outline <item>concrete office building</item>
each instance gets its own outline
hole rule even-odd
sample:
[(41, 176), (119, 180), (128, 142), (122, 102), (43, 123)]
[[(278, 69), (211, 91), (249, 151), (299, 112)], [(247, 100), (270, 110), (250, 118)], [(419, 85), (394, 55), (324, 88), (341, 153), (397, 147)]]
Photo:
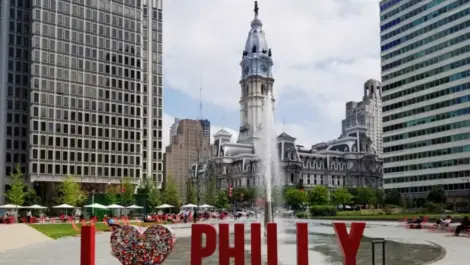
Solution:
[(425, 197), (432, 186), (442, 185), (450, 198), (467, 200), (470, 184), (470, 0), (433, 1), (429, 0), (387, 0), (380, 2), (381, 48), (384, 159), (385, 189), (397, 189), (404, 194), (414, 198)]
[(73, 175), (92, 190), (100, 191), (108, 184), (119, 184), (122, 177), (130, 176), (137, 185), (143, 176), (149, 176), (159, 184), (162, 179), (162, 0), (120, 0), (112, 1), (82, 0), (78, 1), (64, 0), (3, 0), (1, 8), (1, 49), (0, 80), (2, 89), (0, 95), (0, 133), (5, 136), (0, 145), (0, 190), (9, 181), (5, 178), (17, 163), (42, 196), (68, 175)]
[(205, 135), (203, 123), (199, 120), (181, 119), (179, 121), (178, 128), (175, 135), (173, 136), (172, 143), (166, 148), (165, 157), (165, 178), (170, 178), (176, 184), (180, 198), (184, 204), (187, 196), (187, 184), (190, 179), (190, 169), (197, 161), (199, 156), (200, 162), (209, 160), (211, 150), (210, 143), (210, 135)]
[(364, 95), (362, 101), (358, 102), (351, 101), (346, 103), (345, 119), (342, 122), (342, 136), (349, 136), (349, 129), (359, 126), (363, 126), (367, 128), (366, 135), (372, 141), (371, 152), (381, 156), (383, 149), (382, 144), (382, 113), (381, 90), (381, 85), (379, 81), (371, 79), (364, 83)]
[(171, 144), (173, 139), (177, 132), (178, 127), (180, 119), (179, 118), (175, 118), (174, 121), (175, 122), (171, 125), (169, 135), (170, 144)]

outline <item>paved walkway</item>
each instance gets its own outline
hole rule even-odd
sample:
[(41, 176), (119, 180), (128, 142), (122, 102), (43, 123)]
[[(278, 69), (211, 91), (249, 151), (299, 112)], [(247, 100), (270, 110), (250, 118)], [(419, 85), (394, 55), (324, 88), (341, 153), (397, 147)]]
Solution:
[(2, 224), (0, 227), (0, 253), (13, 249), (20, 248), (31, 245), (45, 242), (52, 241), (52, 239), (39, 232), (33, 228), (25, 224), (14, 224), (8, 225)]

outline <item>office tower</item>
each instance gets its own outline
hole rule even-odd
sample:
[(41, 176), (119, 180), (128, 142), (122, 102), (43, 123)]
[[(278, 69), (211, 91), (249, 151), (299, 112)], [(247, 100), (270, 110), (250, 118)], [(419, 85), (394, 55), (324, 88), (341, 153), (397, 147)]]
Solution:
[(187, 185), (191, 175), (190, 170), (193, 165), (197, 163), (199, 157), (199, 162), (205, 162), (209, 157), (211, 148), (210, 147), (210, 135), (205, 135), (203, 123), (199, 120), (181, 119), (178, 126), (175, 136), (173, 138), (173, 142), (166, 148), (165, 157), (165, 163), (166, 183), (169, 177), (176, 184), (181, 200), (185, 202), (187, 194)]
[(358, 102), (351, 101), (346, 103), (346, 109), (345, 118), (342, 122), (342, 136), (348, 136), (348, 129), (358, 126), (362, 126), (366, 128), (366, 136), (370, 138), (372, 142), (372, 150), (371, 151), (380, 156), (382, 153), (382, 116), (381, 87), (380, 81), (371, 79), (364, 83), (364, 93), (362, 101)]
[(404, 194), (414, 198), (425, 197), (430, 189), (436, 185), (442, 185), (449, 197), (466, 199), (470, 188), (470, 68), (470, 5), (468, 0), (446, 1), (387, 0), (380, 2), (381, 50), (384, 158), (385, 189), (397, 189)]
[(174, 121), (175, 122), (171, 125), (169, 135), (170, 144), (172, 143), (173, 139), (174, 136), (176, 135), (178, 126), (180, 120), (179, 118), (175, 118)]
[(161, 144), (162, 110), (162, 0), (119, 0), (115, 1), (99, 0), (27, 0), (23, 1), (3, 0), (2, 9), (1, 77), (3, 97), (1, 103), (0, 127), (5, 131), (5, 139), (0, 146), (0, 153), (6, 157), (0, 163), (0, 178), (9, 173), (16, 164), (20, 164), (27, 177), (43, 195), (68, 175), (76, 176), (77, 180), (97, 191), (103, 190), (106, 184), (119, 184), (122, 177), (130, 176), (137, 185), (142, 177), (150, 176), (155, 182), (162, 182), (162, 148)]

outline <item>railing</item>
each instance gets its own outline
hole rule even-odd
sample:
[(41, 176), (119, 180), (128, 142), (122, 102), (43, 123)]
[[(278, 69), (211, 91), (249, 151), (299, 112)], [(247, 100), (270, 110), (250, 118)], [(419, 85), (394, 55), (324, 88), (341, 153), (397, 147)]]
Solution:
[(382, 238), (383, 239), (376, 239), (372, 240), (372, 265), (375, 265), (375, 245), (378, 244), (382, 244), (382, 265), (385, 265), (386, 263), (386, 245), (387, 241), (386, 240)]

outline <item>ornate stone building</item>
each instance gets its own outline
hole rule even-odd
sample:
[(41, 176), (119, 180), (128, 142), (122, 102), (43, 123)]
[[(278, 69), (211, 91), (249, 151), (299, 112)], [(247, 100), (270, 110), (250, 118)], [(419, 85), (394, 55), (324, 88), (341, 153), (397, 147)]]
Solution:
[[(271, 50), (267, 43), (261, 21), (258, 17), (258, 7), (255, 1), (255, 18), (251, 23), (251, 27), (242, 57), (241, 68), (240, 131), (236, 144), (231, 141), (232, 135), (223, 129), (214, 134), (214, 144), (212, 150), (212, 158), (205, 164), (199, 166), (201, 178), (216, 177), (218, 189), (226, 189), (230, 185), (234, 187), (251, 187), (264, 185), (263, 168), (264, 164), (257, 155), (262, 147), (259, 143), (263, 136), (261, 124), (263, 120), (264, 103), (272, 94), (274, 81), (272, 69), (273, 63)], [(281, 133), (277, 138), (277, 154), (279, 158), (280, 169), (272, 169), (278, 171), (277, 185), (302, 186), (308, 189), (318, 185), (324, 185), (332, 189), (339, 187), (358, 187), (362, 186), (375, 187), (382, 187), (382, 162), (374, 152), (372, 140), (367, 135), (367, 127), (355, 125), (347, 128), (346, 133), (338, 139), (323, 143), (316, 144), (310, 148), (296, 145), (295, 138), (285, 133)]]

